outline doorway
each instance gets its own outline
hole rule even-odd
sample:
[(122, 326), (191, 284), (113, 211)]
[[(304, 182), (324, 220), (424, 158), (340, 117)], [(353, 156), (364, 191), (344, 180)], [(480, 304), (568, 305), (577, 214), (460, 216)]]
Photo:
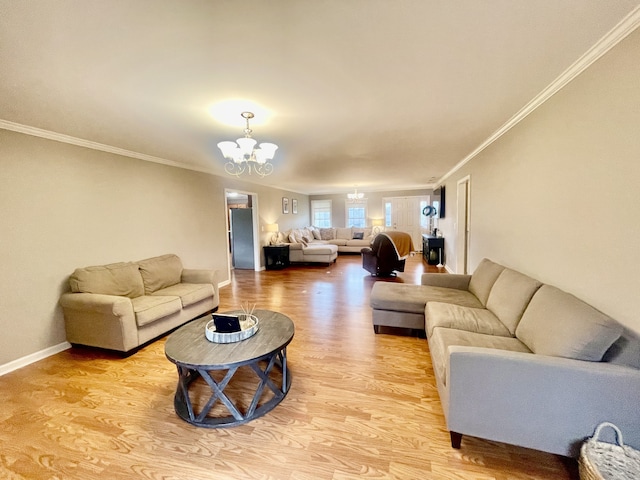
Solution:
[(469, 270), (470, 229), (470, 176), (466, 176), (457, 182), (457, 213), (456, 224), (457, 228), (456, 233), (456, 273), (468, 274)]
[(227, 224), (228, 261), (229, 269), (239, 269), (260, 270), (260, 263), (257, 212), (257, 195), (249, 192), (244, 192), (225, 190), (225, 200)]
[(422, 249), (422, 234), (429, 232), (429, 218), (422, 215), (422, 211), (425, 206), (430, 204), (430, 196), (401, 197), (391, 197), (383, 199), (385, 214), (385, 227), (389, 229), (401, 231), (411, 234), (414, 248), (419, 251)]

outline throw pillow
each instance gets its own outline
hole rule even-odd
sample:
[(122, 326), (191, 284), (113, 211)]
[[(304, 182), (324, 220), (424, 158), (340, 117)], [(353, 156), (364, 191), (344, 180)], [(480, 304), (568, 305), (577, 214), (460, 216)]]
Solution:
[(319, 230), (318, 229), (314, 229), (312, 232), (314, 239), (319, 240), (323, 239), (322, 238)]
[(305, 237), (310, 238), (313, 236), (312, 231), (309, 227), (305, 227), (305, 228), (301, 230), (302, 236)]
[(339, 239), (351, 239), (352, 237), (352, 228), (350, 227), (348, 228), (337, 228), (336, 231), (336, 238)]
[(360, 240), (364, 238), (364, 232), (356, 232), (354, 233), (353, 234), (353, 239), (360, 239)]
[(288, 237), (289, 243), (297, 243), (294, 232), (293, 234), (292, 232)]
[(320, 230), (321, 240), (331, 240), (335, 239), (335, 229), (333, 228), (321, 228)]

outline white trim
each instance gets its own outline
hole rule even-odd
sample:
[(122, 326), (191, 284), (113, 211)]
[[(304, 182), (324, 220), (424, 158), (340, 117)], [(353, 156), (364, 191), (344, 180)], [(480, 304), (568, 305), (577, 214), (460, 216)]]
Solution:
[(114, 154), (167, 165), (184, 169), (200, 171), (206, 173), (214, 173), (210, 170), (200, 169), (182, 164), (178, 162), (124, 149), (79, 138), (26, 125), (0, 119), (0, 129), (4, 129), (69, 144)]
[[(187, 170), (196, 171), (213, 175), (222, 176), (220, 173), (212, 169), (202, 168), (162, 158), (120, 148), (71, 136), (18, 123), (0, 119), (0, 129), (7, 130), (69, 144), (114, 154), (175, 167)], [(291, 190), (292, 192), (304, 195), (309, 195), (309, 193), (301, 191)], [(249, 183), (255, 183), (246, 178), (242, 178)]]
[[(501, 127), (436, 182), (425, 185), (425, 189), (437, 187), (453, 174), (521, 121), (586, 69), (640, 26), (640, 6), (637, 6), (610, 31), (548, 86)], [(210, 170), (193, 167), (170, 160), (119, 148), (17, 123), (0, 119), (0, 128), (39, 137), (133, 158), (216, 175), (217, 173)], [(294, 192), (309, 195), (318, 195), (331, 194), (330, 192), (324, 193), (320, 192), (311, 194), (303, 192)]]
[(574, 79), (636, 29), (640, 24), (640, 5), (633, 10), (610, 31), (549, 85), (502, 126), (441, 178), (437, 181), (437, 185), (441, 184), (452, 175), (521, 121)]
[(65, 341), (59, 344), (34, 353), (17, 359), (3, 365), (0, 365), (0, 376), (1, 376), (51, 356), (68, 349), (71, 348), (71, 344)]

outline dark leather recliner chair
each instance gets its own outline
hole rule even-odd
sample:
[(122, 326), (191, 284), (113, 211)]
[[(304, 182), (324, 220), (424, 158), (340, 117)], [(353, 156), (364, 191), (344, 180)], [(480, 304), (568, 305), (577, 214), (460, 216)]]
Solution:
[(385, 235), (379, 234), (374, 239), (370, 248), (364, 248), (361, 250), (363, 263), (363, 268), (369, 272), (374, 276), (394, 276), (398, 272), (404, 272), (405, 264), (405, 259), (399, 260), (396, 249), (391, 239)]

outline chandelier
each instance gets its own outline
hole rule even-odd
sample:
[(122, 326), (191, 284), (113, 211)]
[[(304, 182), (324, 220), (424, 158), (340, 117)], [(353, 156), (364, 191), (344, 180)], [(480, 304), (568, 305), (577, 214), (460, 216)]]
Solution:
[(347, 196), (349, 202), (358, 202), (364, 199), (365, 199), (364, 194), (365, 193), (360, 193), (357, 191), (357, 187), (356, 186), (354, 193), (348, 193)]
[(238, 177), (246, 171), (249, 174), (255, 173), (262, 177), (269, 175), (273, 172), (273, 166), (269, 161), (273, 159), (276, 150), (278, 146), (272, 143), (260, 143), (259, 148), (255, 148), (257, 141), (251, 137), (252, 131), (249, 126), (249, 120), (255, 117), (252, 112), (242, 112), (241, 115), (246, 121), (246, 127), (244, 131), (245, 136), (234, 141), (224, 141), (217, 144), (223, 155), (228, 161), (225, 165), (225, 172)]

